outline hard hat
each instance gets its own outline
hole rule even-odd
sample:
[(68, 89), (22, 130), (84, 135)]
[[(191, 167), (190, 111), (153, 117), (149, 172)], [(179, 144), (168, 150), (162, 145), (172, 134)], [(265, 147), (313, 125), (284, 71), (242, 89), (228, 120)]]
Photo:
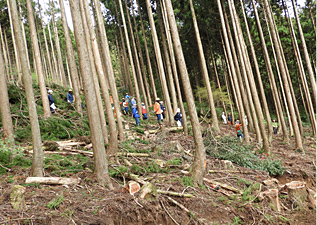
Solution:
[(69, 89), (69, 92), (73, 90), (71, 89)]
[(52, 93), (54, 92), (50, 89), (49, 91), (48, 89), (48, 93)]
[(156, 101), (160, 101), (160, 98), (156, 98)]
[(177, 113), (180, 113), (180, 108), (177, 108)]

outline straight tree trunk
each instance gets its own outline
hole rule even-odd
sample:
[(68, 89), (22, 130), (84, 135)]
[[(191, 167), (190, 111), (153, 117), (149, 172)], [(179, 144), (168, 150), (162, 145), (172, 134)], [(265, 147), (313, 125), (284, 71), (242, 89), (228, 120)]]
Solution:
[(283, 52), (281, 48), (279, 46), (278, 39), (278, 35), (275, 30), (274, 26), (274, 22), (271, 13), (269, 6), (268, 0), (264, 0), (264, 5), (266, 12), (268, 16), (268, 19), (272, 34), (272, 38), (274, 43), (275, 51), (276, 49), (277, 58), (281, 73), (281, 76), (283, 80), (284, 87), (285, 93), (289, 108), (290, 112), (291, 119), (294, 130), (295, 136), (295, 147), (302, 150), (303, 149), (302, 140), (300, 134), (299, 127), (296, 120), (296, 116), (293, 104), (292, 97), (290, 92), (290, 88), (288, 84), (287, 76), (286, 71), (287, 68), (284, 67), (284, 65), (282, 57)]
[(165, 7), (165, 5), (161, 0), (162, 10), (163, 19), (165, 26), (165, 28), (167, 39), (170, 55), (173, 71), (174, 77), (177, 93), (178, 99), (180, 106), (181, 114), (182, 112), (183, 122), (184, 134), (187, 135), (188, 135), (187, 117), (184, 106), (183, 101), (182, 95), (180, 87), (178, 75), (177, 70), (177, 66), (174, 52), (173, 47), (169, 24)]
[(73, 91), (75, 98), (75, 103), (76, 111), (81, 114), (82, 114), (82, 110), (81, 103), (82, 105), (81, 99), (79, 93), (80, 93), (80, 89), (78, 73), (77, 66), (75, 60), (74, 52), (70, 34), (68, 25), (67, 24), (64, 6), (63, 0), (59, 0), (60, 9), (61, 13), (61, 17), (63, 26), (64, 33), (66, 46), (67, 58), (68, 64), (70, 68), (70, 72), (73, 90)]
[(154, 79), (152, 69), (152, 65), (150, 59), (148, 48), (146, 34), (145, 36), (145, 31), (143, 23), (143, 19), (142, 19), (140, 7), (139, 0), (135, 0), (137, 1), (138, 9), (138, 10), (140, 14), (141, 26), (143, 38), (145, 51), (146, 56), (147, 60), (148, 67), (152, 89), (153, 91), (154, 99), (158, 98), (157, 97), (157, 94)]
[(161, 32), (162, 43), (165, 61), (165, 64), (167, 69), (168, 79), (170, 94), (172, 99), (173, 109), (173, 113), (176, 114), (177, 106), (177, 100), (176, 95), (175, 86), (173, 78), (173, 73), (172, 73), (170, 57), (169, 56), (167, 47), (165, 31), (164, 31), (162, 15), (161, 11), (162, 7), (161, 4), (161, 0), (160, 3), (158, 6), (157, 14), (158, 16), (158, 21)]
[(20, 25), (17, 7), (16, 0), (10, 0), (9, 4), (10, 6), (10, 10), (16, 38), (17, 42), (17, 48), (19, 52), (19, 55), (23, 73), (23, 82), (26, 94), (30, 121), (32, 135), (33, 155), (32, 165), (31, 172), (32, 176), (39, 177), (43, 177), (43, 154), (41, 136), (39, 125), (37, 112), (35, 102), (33, 91), (32, 82), (32, 78), (31, 73), (28, 66), (27, 56), (27, 51), (24, 44), (22, 31)]
[[(135, 63), (136, 63), (137, 71), (138, 76), (140, 83), (139, 83), (142, 91), (145, 105), (147, 112), (148, 110), (148, 101), (147, 94), (145, 90), (145, 86), (143, 81), (141, 68), (139, 59), (138, 54), (137, 47), (136, 49), (136, 44), (132, 27), (131, 23), (130, 16), (128, 9), (128, 5), (126, 3), (126, 12), (128, 23), (129, 28), (131, 36), (131, 40), (134, 53)], [(134, 9), (131, 10), (134, 12)], [(138, 35), (137, 31), (136, 34)], [(137, 82), (137, 80), (134, 81)], [(134, 16), (134, 13), (133, 14)]]
[(169, 125), (173, 125), (174, 121), (173, 118), (174, 118), (171, 106), (171, 102), (168, 90), (164, 68), (163, 64), (162, 57), (159, 45), (158, 38), (154, 21), (152, 13), (152, 10), (151, 5), (149, 0), (146, 0), (146, 3), (149, 20), (151, 29), (152, 36), (154, 47), (159, 73), (162, 83), (162, 88), (165, 102), (167, 110), (167, 118)]
[[(64, 88), (67, 88), (67, 83), (64, 66), (63, 63), (62, 55), (61, 53), (60, 44), (58, 32), (55, 22), (55, 13), (52, 9), (53, 17), (52, 22), (53, 26), (55, 41), (56, 48), (57, 52), (58, 65), (60, 73), (62, 84)], [(52, 7), (55, 8), (54, 3), (52, 0)]]
[(37, 33), (34, 20), (32, 3), (31, 0), (26, 0), (28, 15), (29, 26), (30, 30), (33, 48), (35, 53), (35, 57), (38, 79), (39, 83), (42, 102), (43, 108), (44, 118), (48, 118), (51, 115), (49, 103), (47, 95), (46, 87), (44, 77), (43, 66), (42, 64), (40, 51), (38, 42)]
[(227, 34), (226, 24), (225, 22), (224, 15), (221, 4), (220, 0), (217, 0), (219, 12), (220, 15), (223, 32), (223, 36), (226, 48), (225, 48), (227, 52), (228, 61), (230, 65), (231, 74), (234, 82), (234, 86), (233, 88), (236, 92), (236, 101), (238, 108), (239, 114), (242, 119), (242, 126), (246, 143), (248, 144), (250, 143), (250, 139), (247, 126), (244, 120), (245, 116), (244, 110), (242, 102), (242, 97), (240, 91), (239, 85), (233, 58), (231, 52), (235, 52), (231, 50), (229, 41), (228, 36), (232, 36)]
[(84, 31), (80, 13), (79, 4), (78, 0), (70, 0), (70, 7), (71, 11), (75, 37), (78, 53), (81, 71), (81, 74), (83, 79), (84, 89), (87, 106), (87, 110), (91, 134), (91, 138), (93, 146), (94, 156), (94, 168), (98, 182), (99, 184), (103, 186), (106, 184), (110, 189), (114, 189), (108, 173), (108, 163), (105, 152), (104, 139), (102, 133), (97, 105), (95, 89), (91, 75), (91, 69), (87, 52), (87, 48), (84, 36)]
[(117, 19), (119, 26), (120, 38), (123, 51), (124, 60), (125, 70), (129, 85), (130, 95), (133, 96), (135, 95), (133, 86), (131, 78), (130, 70), (128, 61), (128, 57), (126, 53), (126, 47), (124, 43), (124, 39), (122, 30), (121, 29), (121, 24), (119, 14), (117, 7), (116, 0), (114, 1), (115, 7), (115, 8)]
[[(24, 25), (23, 19), (22, 16), (22, 12), (20, 0), (18, 0), (19, 8), (19, 12), (21, 25), (23, 37), (24, 42), (26, 50), (27, 49), (28, 49), (26, 38), (25, 30)], [(30, 67), (29, 53), (28, 55), (27, 53), (27, 60), (30, 71), (31, 70)]]
[(56, 80), (54, 81), (53, 79), (53, 82), (57, 83), (61, 85), (62, 85), (62, 82), (59, 69), (56, 59), (55, 53), (54, 50), (55, 49), (54, 46), (52, 39), (51, 31), (50, 30), (50, 26), (48, 22), (48, 27), (49, 37), (51, 48), (53, 61), (54, 65), (53, 70), (55, 71), (54, 75), (56, 76), (54, 77), (55, 76), (52, 77)]
[(11, 7), (8, 1), (7, 2), (8, 9), (9, 15), (10, 25), (11, 29), (12, 41), (14, 49), (15, 55), (16, 64), (16, 68), (18, 73), (18, 77), (17, 84), (18, 86), (22, 84), (22, 76), (20, 60), (19, 58), (15, 35), (14, 28), (12, 20), (11, 11)]
[(8, 139), (14, 139), (14, 133), (11, 115), (10, 108), (9, 98), (8, 94), (7, 83), (5, 75), (5, 66), (3, 58), (3, 52), (0, 45), (0, 108), (2, 123), (4, 131), (4, 137)]
[(173, 8), (170, 0), (164, 0), (165, 5), (171, 30), (172, 37), (175, 49), (175, 52), (181, 76), (188, 107), (189, 114), (191, 119), (191, 122), (195, 144), (195, 148), (194, 161), (191, 170), (194, 183), (201, 185), (203, 182), (203, 178), (205, 173), (206, 165), (206, 155), (200, 127), (193, 95), (189, 79), (186, 65), (179, 36)]
[(217, 130), (215, 131), (220, 131), (219, 129), (217, 116), (214, 101), (213, 96), (209, 79), (207, 67), (202, 44), (201, 41), (199, 30), (194, 9), (192, 0), (190, 0), (190, 4), (191, 12), (193, 20), (194, 27), (196, 36), (197, 46), (198, 44), (199, 55), (202, 67), (202, 73), (205, 81), (206, 89), (207, 87), (208, 101), (212, 119), (212, 126)]
[(263, 107), (265, 114), (267, 123), (268, 135), (268, 141), (271, 142), (272, 142), (273, 134), (273, 130), (271, 122), (271, 117), (269, 111), (267, 102), (263, 86), (260, 70), (258, 64), (257, 59), (254, 48), (253, 43), (250, 32), (247, 20), (246, 14), (244, 10), (244, 6), (242, 0), (240, 0), (240, 2), (243, 13), (244, 20), (247, 32), (249, 42), (252, 56), (256, 73), (259, 85)]
[(311, 64), (307, 48), (305, 39), (303, 33), (302, 29), (298, 15), (296, 8), (296, 5), (294, 0), (292, 0), (293, 8), (298, 28), (299, 35), (301, 40), (302, 47), (305, 59), (307, 70), (310, 80), (314, 103), (315, 102), (317, 101), (316, 94), (317, 91), (316, 86), (316, 82), (315, 77)]
[[(145, 88), (148, 102), (148, 106), (152, 106), (152, 102), (150, 93), (149, 89), (150, 91), (149, 87), (146, 74), (144, 61), (142, 52), (141, 45), (140, 41), (138, 28), (135, 17), (134, 12), (134, 10), (132, 10), (132, 15), (135, 28), (136, 32), (135, 31), (136, 37), (137, 44), (136, 42), (136, 44), (138, 48), (138, 51), (140, 60), (140, 64), (143, 77), (143, 81)], [(131, 1), (131, 6), (133, 9), (133, 1)], [(141, 18), (141, 15), (140, 16)]]
[(7, 38), (6, 31), (4, 28), (4, 37), (5, 41), (6, 51), (8, 54), (9, 69), (10, 77), (11, 81), (15, 81), (14, 80), (12, 69), (12, 62), (11, 60), (9, 48)]
[(242, 55), (243, 60), (246, 66), (246, 72), (247, 78), (249, 81), (250, 87), (252, 94), (252, 96), (255, 107), (256, 116), (253, 116), (254, 120), (254, 123), (256, 123), (256, 117), (258, 118), (258, 122), (263, 142), (264, 153), (269, 153), (269, 144), (265, 129), (264, 121), (261, 104), (258, 95), (254, 79), (254, 75), (253, 75), (250, 61), (246, 53), (248, 51), (246, 47), (241, 28), (239, 19), (235, 10), (233, 0), (229, 6), (230, 8), (230, 5), (233, 13), (233, 20), (236, 25), (237, 31), (237, 40), (239, 40), (240, 48)]
[[(118, 128), (119, 140), (124, 140), (123, 127), (120, 107), (118, 94), (115, 80), (113, 71), (111, 58), (108, 41), (104, 24), (104, 20), (102, 16), (100, 4), (99, 0), (94, 0), (96, 11), (98, 22), (100, 34), (101, 38), (99, 39), (101, 40), (103, 57), (105, 61), (106, 73), (108, 75), (109, 85), (113, 99), (114, 107), (116, 111), (117, 122)], [(143, 112), (141, 110), (139, 112)]]
[(7, 53), (8, 54), (10, 53), (6, 51), (5, 44), (3, 36), (3, 34), (2, 29), (0, 24), (0, 32), (1, 40), (2, 48), (3, 48), (2, 50), (4, 58), (5, 69), (5, 73), (7, 76), (8, 81), (10, 80), (10, 76), (9, 65), (8, 66), (9, 62), (7, 57)]
[[(94, 64), (95, 61), (94, 58), (90, 41), (90, 36), (87, 24), (87, 22), (84, 10), (83, 1), (79, 0), (80, 9), (82, 22), (84, 30), (85, 37), (87, 49), (88, 56), (90, 63), (92, 73), (92, 77), (94, 85), (96, 96), (97, 104), (99, 112), (101, 127), (105, 143), (108, 143), (108, 133), (107, 129), (106, 122), (103, 105), (101, 97), (100, 88), (100, 86), (98, 80), (96, 68)], [(116, 130), (115, 128), (115, 132), (116, 134)]]

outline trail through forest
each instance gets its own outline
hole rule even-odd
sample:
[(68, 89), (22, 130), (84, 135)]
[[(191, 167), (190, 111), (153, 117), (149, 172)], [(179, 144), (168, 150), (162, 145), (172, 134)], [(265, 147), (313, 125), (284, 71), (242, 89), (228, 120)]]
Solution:
[[(285, 184), (294, 181), (305, 182), (307, 188), (314, 190), (316, 179), (314, 160), (316, 156), (315, 149), (315, 138), (307, 135), (304, 141), (305, 151), (297, 151), (294, 147), (284, 143), (280, 134), (274, 135), (270, 156), (263, 156), (259, 148), (255, 145), (252, 149), (254, 155), (261, 160), (272, 159), (280, 159), (284, 168), (284, 175), (270, 175), (264, 171), (246, 168), (235, 164), (227, 163), (219, 158), (210, 157), (210, 153), (223, 146), (228, 151), (240, 151), (230, 147), (233, 143), (237, 146), (244, 146), (235, 140), (235, 129), (226, 125), (220, 125), (220, 133), (213, 133), (205, 123), (204, 141), (207, 151), (207, 173), (204, 177), (211, 182), (206, 182), (200, 187), (193, 187), (191, 178), (185, 174), (192, 160), (191, 154), (195, 150), (192, 136), (185, 136), (180, 132), (169, 132), (167, 126), (165, 132), (157, 130), (158, 126), (154, 124), (146, 123), (141, 127), (134, 127), (132, 118), (126, 116), (125, 120), (126, 126), (125, 134), (128, 139), (120, 144), (120, 152), (131, 152), (130, 156), (109, 157), (109, 171), (115, 190), (111, 191), (98, 185), (95, 177), (92, 172), (93, 166), (92, 158), (80, 154), (64, 156), (58, 154), (63, 151), (53, 147), (52, 142), (47, 142), (44, 146), (52, 146), (45, 149), (45, 177), (60, 176), (80, 178), (80, 183), (76, 185), (46, 185), (33, 183), (25, 184), (26, 179), (30, 173), (30, 167), (12, 167), (10, 171), (0, 177), (0, 187), (1, 191), (0, 200), (0, 223), (7, 224), (314, 224), (316, 219), (315, 206), (308, 196), (305, 202), (300, 203), (282, 188)], [(129, 180), (134, 180), (131, 174), (137, 174), (137, 180), (149, 182), (158, 190), (155, 196), (149, 199), (141, 199), (139, 191), (132, 196), (125, 187)], [(22, 210), (14, 210), (10, 203), (10, 194), (13, 188), (17, 184), (23, 185), (26, 189), (25, 196), (26, 207)], [(276, 210), (270, 198), (259, 200), (260, 193), (272, 188), (279, 189), (278, 196), (280, 211)], [(82, 138), (73, 141), (81, 144), (72, 148), (92, 152), (84, 148), (89, 144), (89, 139)], [(174, 192), (192, 195), (193, 197), (181, 197), (168, 194), (160, 191)], [(276, 177), (278, 183), (266, 185), (262, 182)], [(149, 156), (145, 157), (134, 156), (133, 153), (142, 153)], [(185, 208), (174, 204), (173, 200)], [(46, 154), (51, 151), (57, 154)], [(155, 134), (148, 134), (154, 130)], [(83, 169), (76, 169), (78, 165)], [(251, 135), (254, 144), (255, 138)]]

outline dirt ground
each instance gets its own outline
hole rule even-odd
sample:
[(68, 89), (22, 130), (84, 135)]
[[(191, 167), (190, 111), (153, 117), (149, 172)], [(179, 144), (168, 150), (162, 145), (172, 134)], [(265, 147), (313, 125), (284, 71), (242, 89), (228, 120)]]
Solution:
[[(305, 203), (305, 208), (301, 210), (295, 207), (294, 201), (286, 196), (280, 196), (281, 211), (277, 212), (270, 206), (270, 202), (266, 199), (260, 202), (255, 199), (261, 190), (254, 190), (254, 200), (242, 201), (241, 196), (229, 191), (216, 190), (207, 183), (200, 187), (185, 186), (180, 180), (184, 175), (181, 171), (186, 163), (191, 164), (185, 157), (181, 165), (169, 167), (168, 173), (151, 173), (145, 172), (140, 178), (151, 182), (156, 188), (161, 190), (192, 194), (195, 197), (189, 198), (158, 194), (156, 200), (145, 200), (140, 198), (138, 192), (133, 196), (124, 188), (124, 184), (129, 181), (128, 175), (124, 174), (120, 177), (111, 178), (115, 189), (111, 191), (98, 185), (93, 173), (87, 169), (74, 174), (70, 172), (69, 176), (82, 178), (79, 185), (70, 186), (53, 185), (27, 186), (25, 196), (26, 206), (24, 210), (14, 210), (10, 203), (10, 194), (14, 185), (23, 184), (30, 173), (30, 169), (15, 168), (14, 171), (0, 177), (0, 224), (82, 224), (131, 225), (160, 224), (164, 225), (175, 224), (292, 224), (300, 225), (305, 224), (316, 224), (316, 206), (309, 202)], [(283, 143), (282, 136), (279, 134), (274, 136), (271, 148), (271, 156), (282, 160), (285, 171), (283, 175), (275, 177), (279, 182), (280, 186), (292, 181), (305, 181), (309, 189), (316, 190), (316, 139), (308, 136), (304, 140), (304, 151), (297, 151), (292, 144), (288, 145)], [(160, 135), (154, 135), (148, 139), (149, 145), (135, 143), (135, 148), (152, 150), (148, 158), (129, 157), (128, 160), (133, 164), (141, 164), (151, 160), (160, 159), (166, 161), (177, 157), (182, 158), (184, 153), (173, 149), (170, 141), (178, 141), (185, 150), (194, 150), (194, 142), (191, 136), (185, 136), (181, 133), (168, 133), (164, 136)], [(227, 170), (222, 171), (223, 165), (220, 160), (207, 156), (207, 170), (218, 170), (218, 172), (205, 174), (206, 178), (226, 184), (241, 190), (256, 182), (260, 183), (271, 178), (266, 172), (248, 169), (234, 165), (237, 172), (231, 172)], [(46, 206), (52, 199), (63, 193), (64, 200), (56, 209), (50, 209)], [(234, 135), (234, 128), (227, 125), (221, 125), (220, 135)], [(117, 160), (111, 159), (109, 168), (117, 167), (118, 163), (125, 165), (121, 157)], [(170, 201), (169, 197), (173, 199), (188, 209), (189, 213)], [(144, 136), (130, 131), (128, 135), (146, 140)], [(48, 171), (44, 176), (53, 176)], [(8, 182), (10, 176), (14, 181)], [(292, 138), (291, 143), (295, 143)]]

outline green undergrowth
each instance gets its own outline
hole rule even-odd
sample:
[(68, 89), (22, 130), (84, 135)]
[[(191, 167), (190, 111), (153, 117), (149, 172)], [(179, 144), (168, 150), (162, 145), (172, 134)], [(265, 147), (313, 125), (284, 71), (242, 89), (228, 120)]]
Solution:
[(140, 148), (140, 146), (139, 145), (137, 149), (137, 146), (138, 144), (149, 145), (149, 143), (148, 141), (137, 138), (135, 139), (131, 139), (124, 141), (120, 143), (120, 148), (122, 148), (124, 152), (135, 153), (149, 153), (153, 150), (146, 148)]
[(214, 139), (209, 132), (204, 140), (204, 141), (208, 154), (213, 157), (224, 160), (229, 160), (234, 163), (240, 166), (247, 168), (260, 170), (268, 172), (271, 175), (281, 175), (284, 173), (284, 169), (280, 160), (274, 160), (269, 158), (267, 159), (261, 160), (259, 155), (258, 155), (253, 152), (254, 146), (250, 145), (242, 144), (239, 141), (236, 137), (226, 136), (219, 138)]
[(4, 167), (0, 167), (0, 175), (8, 172), (8, 169), (12, 169), (14, 167), (19, 167), (26, 168), (31, 166), (32, 162), (32, 160), (26, 157), (23, 153), (23, 151), (20, 146), (14, 145), (12, 143), (1, 140), (0, 143), (0, 164)]

